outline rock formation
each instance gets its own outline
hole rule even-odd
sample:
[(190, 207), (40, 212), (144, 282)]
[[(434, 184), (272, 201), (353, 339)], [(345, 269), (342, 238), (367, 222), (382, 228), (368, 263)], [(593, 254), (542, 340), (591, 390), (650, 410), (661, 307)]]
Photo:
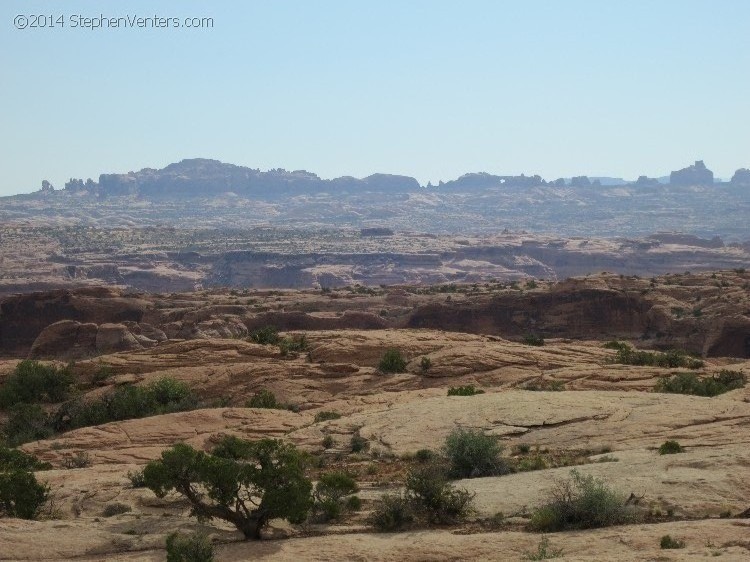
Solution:
[(706, 168), (705, 163), (701, 160), (697, 160), (695, 164), (683, 169), (671, 172), (670, 177), (670, 185), (683, 186), (708, 186), (713, 185), (714, 179), (713, 172)]

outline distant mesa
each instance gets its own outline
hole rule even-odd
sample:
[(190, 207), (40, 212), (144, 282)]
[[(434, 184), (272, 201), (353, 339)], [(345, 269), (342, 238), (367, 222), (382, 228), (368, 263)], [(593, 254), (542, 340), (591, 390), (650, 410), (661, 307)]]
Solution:
[(363, 237), (374, 237), (393, 236), (394, 232), (392, 229), (383, 227), (373, 227), (369, 228), (362, 228), (360, 231), (360, 235)]
[(634, 185), (638, 187), (657, 187), (661, 185), (659, 179), (655, 178), (650, 178), (644, 175), (639, 176)]
[(730, 181), (731, 185), (746, 186), (750, 187), (750, 169), (740, 168), (734, 174)]
[(714, 175), (712, 171), (707, 168), (702, 160), (699, 160), (693, 165), (683, 169), (671, 172), (670, 177), (670, 184), (678, 186), (701, 186), (712, 185), (714, 182)]

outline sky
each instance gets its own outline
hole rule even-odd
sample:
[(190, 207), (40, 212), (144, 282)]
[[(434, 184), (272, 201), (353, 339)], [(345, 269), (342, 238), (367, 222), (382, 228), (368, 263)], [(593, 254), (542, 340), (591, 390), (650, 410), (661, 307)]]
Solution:
[[(578, 175), (625, 177), (662, 176), (702, 158), (718, 177), (728, 178), (739, 167), (750, 167), (750, 3), (746, 0), (608, 0), (482, 0), (324, 0), (129, 2), (4, 0), (0, 6), (0, 195), (36, 191), (44, 178), (60, 189), (67, 179), (161, 167), (184, 158), (206, 157), (256, 168), (306, 169), (326, 178), (348, 175), (363, 177), (376, 172), (411, 175), (425, 184), (479, 171), (501, 174), (539, 174), (548, 179)], [(85, 28), (83, 18), (114, 17), (213, 18), (212, 28)], [(25, 27), (44, 14), (55, 27)]]

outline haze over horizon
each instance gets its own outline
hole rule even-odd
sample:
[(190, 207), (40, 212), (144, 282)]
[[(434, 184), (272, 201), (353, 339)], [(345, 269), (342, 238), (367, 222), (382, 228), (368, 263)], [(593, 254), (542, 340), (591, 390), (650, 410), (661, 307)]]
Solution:
[[(579, 175), (623, 177), (664, 176), (701, 158), (720, 178), (729, 178), (738, 167), (750, 167), (750, 75), (750, 36), (746, 32), (750, 4), (741, 0), (607, 3), (572, 0), (565, 2), (385, 2), (369, 5), (333, 1), (315, 5), (299, 1), (246, 4), (183, 2), (178, 6), (137, 1), (124, 8), (88, 1), (3, 3), (0, 14), (6, 32), (0, 35), (3, 80), (0, 148), (5, 156), (0, 196), (35, 191), (46, 178), (59, 188), (71, 177), (97, 178), (99, 174), (161, 167), (186, 158), (210, 158), (260, 169), (305, 169), (326, 178), (348, 175), (362, 177), (378, 172), (415, 176), (422, 184), (450, 180), (468, 172), (539, 175), (549, 179)], [(213, 17), (213, 27), (201, 29), (72, 29), (68, 22), (75, 16)], [(15, 29), (14, 18), (19, 14), (63, 15), (68, 26), (51, 29)]]

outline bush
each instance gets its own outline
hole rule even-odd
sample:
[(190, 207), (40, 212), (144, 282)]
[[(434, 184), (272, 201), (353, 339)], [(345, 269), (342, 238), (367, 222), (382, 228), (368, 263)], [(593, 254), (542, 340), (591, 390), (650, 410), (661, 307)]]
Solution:
[(421, 358), (420, 362), (420, 366), (421, 370), (425, 372), (430, 370), (431, 366), (432, 366), (431, 359), (425, 356)]
[(322, 521), (328, 521), (340, 518), (344, 506), (343, 499), (348, 496), (357, 492), (358, 488), (355, 480), (348, 474), (342, 471), (321, 474), (315, 488), (314, 497), (313, 510)]
[(274, 393), (266, 389), (262, 389), (254, 394), (246, 403), (246, 407), (253, 408), (278, 409), (286, 409), (286, 407), (277, 400)]
[(563, 550), (552, 548), (550, 545), (548, 537), (542, 536), (535, 552), (525, 553), (523, 560), (536, 561), (559, 558), (563, 556)]
[(342, 417), (339, 413), (331, 411), (322, 411), (315, 414), (314, 421), (315, 423), (319, 423), (325, 421), (340, 419)]
[(366, 451), (369, 447), (369, 442), (363, 437), (357, 433), (352, 436), (350, 444), (351, 446), (351, 450), (353, 453), (357, 453)]
[(630, 346), (624, 342), (620, 342), (616, 340), (612, 340), (606, 343), (602, 346), (607, 349), (611, 349), (621, 351), (629, 350)]
[(273, 326), (266, 326), (251, 332), (249, 338), (252, 342), (264, 345), (275, 345), (279, 344), (280, 339), (277, 328)]
[(452, 478), (469, 478), (498, 475), (508, 473), (507, 464), (499, 457), (503, 449), (495, 437), (486, 435), (480, 430), (465, 430), (460, 428), (453, 431), (446, 439), (444, 451), (450, 465), (449, 473)]
[(416, 451), (414, 456), (417, 461), (421, 463), (426, 463), (431, 461), (435, 459), (436, 455), (432, 450), (426, 449), (420, 449)]
[(21, 471), (27, 471), (48, 470), (52, 468), (51, 464), (46, 462), (42, 462), (32, 455), (20, 450), (0, 445), (0, 472)]
[(427, 524), (454, 524), (465, 519), (472, 511), (471, 505), (474, 495), (465, 490), (456, 489), (447, 482), (447, 476), (443, 467), (437, 464), (432, 464), (425, 467), (411, 470), (408, 474), (406, 480), (406, 497), (417, 514), (424, 519)]
[(305, 334), (303, 334), (297, 338), (287, 337), (278, 342), (279, 349), (282, 356), (295, 355), (301, 352), (308, 351), (309, 347)]
[(447, 394), (449, 396), (472, 396), (480, 394), (484, 394), (485, 390), (475, 388), (473, 385), (465, 385), (467, 386), (449, 387)]
[(126, 504), (118, 502), (114, 502), (106, 505), (102, 513), (103, 517), (110, 517), (121, 514), (129, 512), (132, 510), (130, 506)]
[(414, 514), (409, 501), (400, 494), (385, 494), (378, 503), (371, 516), (370, 521), (376, 530), (382, 532), (388, 532), (401, 531), (411, 526), (414, 522)]
[(378, 366), (379, 370), (385, 373), (401, 373), (405, 371), (406, 365), (406, 361), (399, 350), (394, 348), (391, 348), (386, 351), (380, 361)]
[(710, 377), (699, 378), (695, 373), (678, 373), (670, 377), (663, 377), (658, 380), (655, 386), (656, 392), (673, 393), (711, 397), (744, 387), (747, 381), (745, 374), (738, 371), (723, 370)]
[(214, 558), (213, 546), (208, 538), (206, 534), (200, 532), (186, 535), (175, 532), (168, 535), (166, 540), (167, 562), (213, 562)]
[(537, 335), (533, 334), (526, 334), (522, 339), (522, 343), (526, 345), (535, 346), (543, 346), (545, 342), (542, 336)]
[(11, 470), (7, 472), (0, 472), (0, 516), (15, 517), (23, 519), (34, 519), (48, 499), (49, 487), (38, 482), (32, 472), (24, 470)]
[(658, 451), (660, 455), (671, 454), (684, 453), (684, 448), (676, 441), (672, 440), (668, 440), (660, 446)]
[(3, 432), (8, 445), (15, 446), (32, 441), (49, 438), (55, 433), (51, 425), (51, 421), (42, 407), (37, 404), (19, 403), (10, 407), (8, 420), (3, 428)]
[(63, 457), (62, 464), (63, 468), (67, 469), (71, 469), (84, 468), (91, 466), (90, 456), (87, 452), (79, 451), (74, 455), (68, 454)]
[(604, 482), (589, 475), (583, 476), (576, 470), (572, 470), (570, 481), (561, 482), (552, 493), (549, 502), (534, 512), (530, 524), (532, 529), (544, 532), (553, 532), (570, 529), (583, 529), (603, 527), (634, 522), (637, 518), (633, 507), (625, 504), (625, 498), (608, 487)]
[(197, 407), (197, 399), (193, 394), (188, 385), (169, 377), (164, 377), (144, 386), (128, 385), (119, 387), (95, 400), (88, 402), (78, 400), (64, 404), (57, 413), (53, 421), (54, 429), (61, 431), (106, 423), (189, 410)]
[(615, 363), (639, 366), (650, 366), (668, 368), (679, 368), (698, 369), (704, 366), (703, 361), (689, 356), (686, 352), (679, 350), (671, 350), (663, 353), (634, 350), (627, 345), (617, 351), (616, 355), (613, 361)]
[(677, 539), (673, 539), (670, 535), (665, 535), (661, 537), (660, 544), (660, 549), (680, 549), (685, 547), (685, 542), (681, 540)]
[(326, 434), (323, 439), (322, 441), (322, 445), (324, 449), (328, 449), (332, 448), (335, 444), (335, 440), (334, 439), (330, 434)]
[(146, 487), (146, 485), (143, 468), (142, 470), (130, 471), (127, 473), (127, 477), (131, 484), (132, 488), (142, 488)]
[(219, 518), (230, 522), (248, 538), (260, 539), (262, 530), (271, 519), (278, 518), (286, 519), (293, 523), (301, 523), (306, 517), (311, 506), (312, 483), (305, 476), (303, 455), (292, 445), (268, 438), (252, 442), (230, 437), (221, 441), (210, 454), (196, 450), (185, 444), (178, 444), (163, 452), (160, 459), (148, 463), (144, 470), (145, 485), (161, 499), (173, 490), (183, 495), (191, 504), (193, 514), (200, 520)]
[(26, 360), (19, 362), (12, 374), (8, 376), (0, 389), (0, 409), (7, 409), (14, 405), (23, 403), (27, 404), (42, 402), (54, 403), (63, 401), (67, 398), (74, 379), (70, 370), (66, 368), (58, 369), (57, 367), (44, 365), (35, 361)]
[(362, 506), (362, 501), (357, 495), (352, 495), (346, 499), (345, 505), (347, 510), (354, 512), (360, 510)]

